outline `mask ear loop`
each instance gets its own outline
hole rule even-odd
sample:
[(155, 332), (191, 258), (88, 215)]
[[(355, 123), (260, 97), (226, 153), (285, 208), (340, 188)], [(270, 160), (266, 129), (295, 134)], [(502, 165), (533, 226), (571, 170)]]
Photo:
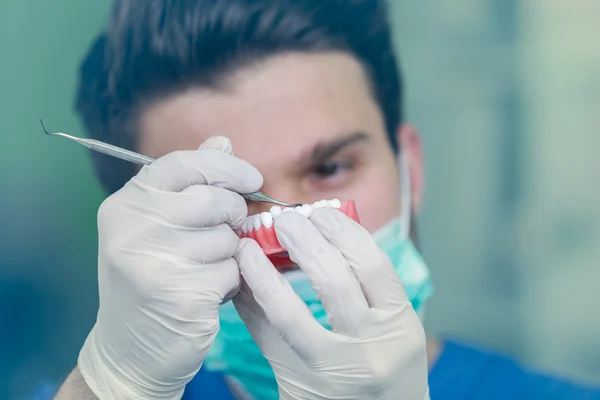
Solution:
[(398, 165), (400, 173), (401, 199), (401, 204), (402, 208), (401, 213), (401, 239), (404, 240), (408, 238), (410, 234), (411, 218), (411, 189), (410, 176), (407, 161), (401, 152), (398, 158)]
[[(408, 165), (404, 156), (401, 153), (398, 159), (398, 166), (400, 171), (401, 187), (401, 199), (402, 203), (401, 218), (401, 239), (405, 240), (409, 238), (412, 212), (411, 207), (412, 202), (410, 176)], [(425, 315), (425, 306), (422, 304), (420, 308), (416, 313), (421, 321), (424, 321)]]

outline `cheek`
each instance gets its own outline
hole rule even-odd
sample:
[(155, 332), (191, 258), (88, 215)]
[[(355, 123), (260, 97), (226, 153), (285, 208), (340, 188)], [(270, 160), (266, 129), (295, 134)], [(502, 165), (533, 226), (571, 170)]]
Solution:
[(401, 206), (401, 200), (399, 182), (394, 177), (395, 174), (387, 174), (389, 178), (384, 178), (368, 181), (363, 181), (360, 187), (352, 197), (356, 202), (358, 214), (362, 224), (368, 231), (372, 233), (400, 214)]

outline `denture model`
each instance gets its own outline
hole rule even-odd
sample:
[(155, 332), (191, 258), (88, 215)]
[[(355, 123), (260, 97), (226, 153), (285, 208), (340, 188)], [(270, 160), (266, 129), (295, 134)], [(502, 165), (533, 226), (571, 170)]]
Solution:
[(354, 200), (350, 200), (342, 202), (336, 199), (334, 200), (323, 200), (316, 202), (311, 205), (307, 204), (293, 208), (282, 208), (278, 206), (271, 207), (270, 212), (265, 212), (247, 217), (241, 228), (236, 231), (239, 237), (254, 239), (260, 246), (264, 252), (276, 268), (281, 268), (291, 265), (292, 263), (287, 252), (279, 243), (273, 226), (274, 222), (282, 213), (289, 212), (297, 212), (309, 219), (315, 209), (326, 207), (331, 207), (337, 209), (356, 222), (360, 223)]

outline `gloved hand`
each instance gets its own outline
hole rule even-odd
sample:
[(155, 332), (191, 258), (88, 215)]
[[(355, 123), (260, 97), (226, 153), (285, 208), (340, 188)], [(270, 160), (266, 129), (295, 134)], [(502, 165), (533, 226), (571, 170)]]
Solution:
[(296, 399), (313, 400), (320, 399), (421, 400), (429, 398), (427, 365), (424, 330), (404, 291), (401, 283), (389, 259), (377, 246), (367, 231), (337, 210), (324, 208), (314, 211), (310, 220), (296, 213), (284, 213), (275, 222), (276, 233), (279, 241), (310, 280), (325, 309), (333, 331), (329, 331), (319, 325), (305, 304), (293, 291), (286, 279), (274, 269), (255, 242), (243, 238), (236, 256), (243, 277), (242, 288), (233, 300), (238, 312), (275, 372), (281, 399)]
[(240, 226), (247, 214), (246, 201), (237, 193), (248, 193), (260, 189), (263, 181), (261, 174), (249, 164), (231, 155), (231, 144), (227, 138), (218, 137), (207, 140), (197, 151), (182, 151), (169, 154), (146, 166), (118, 192), (108, 198), (101, 206), (98, 213), (99, 246), (98, 269), (100, 305), (97, 320), (80, 353), (78, 366), (88, 386), (101, 399), (180, 399), (185, 386), (199, 370), (219, 328), (218, 309), (220, 304), (237, 293), (240, 281), (238, 265), (233, 257), (239, 240), (233, 229)]

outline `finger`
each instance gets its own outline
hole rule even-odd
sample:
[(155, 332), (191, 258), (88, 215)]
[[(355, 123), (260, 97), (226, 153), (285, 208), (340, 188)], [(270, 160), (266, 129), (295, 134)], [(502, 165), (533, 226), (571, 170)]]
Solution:
[(357, 223), (335, 209), (322, 208), (315, 211), (311, 216), (311, 222), (326, 239), (339, 250), (348, 263), (361, 285), (366, 298), (371, 307), (383, 309), (395, 308), (399, 305), (408, 303), (408, 299), (398, 275), (386, 254), (382, 252), (373, 239), (369, 232)]
[[(279, 369), (282, 365), (282, 361), (286, 365), (295, 365), (300, 368), (304, 365), (309, 364), (314, 364), (315, 360), (314, 355), (318, 353), (314, 350), (311, 351), (303, 350), (303, 359), (296, 351), (286, 340), (282, 334), (277, 330), (267, 318), (263, 309), (259, 306), (246, 282), (242, 278), (241, 289), (233, 300), (233, 303), (238, 313), (263, 355), (271, 366), (272, 369)], [(256, 351), (256, 349), (247, 346), (236, 350), (236, 354), (230, 355), (240, 360), (244, 360), (244, 356), (249, 356), (253, 357), (257, 354), (245, 354)], [(256, 384), (260, 384), (265, 378), (259, 374), (252, 378), (257, 379)], [(308, 353), (313, 353), (310, 359), (306, 358)], [(245, 374), (251, 376), (253, 372), (245, 371)], [(315, 343), (323, 344), (323, 339)], [(331, 332), (325, 332), (327, 335)]]
[[(242, 291), (237, 295), (241, 298), (236, 301), (236, 306), (241, 305), (246, 314), (245, 318), (252, 325), (261, 323), (252, 321), (253, 317), (258, 321), (264, 316), (283, 337), (286, 342), (303, 358), (312, 358), (314, 354), (315, 343), (319, 342), (328, 333), (316, 320), (306, 305), (298, 296), (286, 280), (273, 266), (256, 242), (250, 239), (241, 239), (235, 257), (238, 263), (243, 279), (252, 293), (250, 297)], [(259, 337), (262, 328), (258, 326), (253, 328)]]
[[(199, 269), (203, 270), (198, 272), (198, 280), (203, 280), (202, 284), (204, 288), (201, 293), (214, 292), (221, 301), (221, 303), (225, 303), (239, 292), (241, 279), (239, 268), (235, 259), (233, 257), (223, 260), (201, 265)], [(214, 278), (209, 282), (207, 282), (207, 277)]]
[(131, 183), (137, 185), (145, 199), (144, 202), (136, 202), (130, 205), (130, 211), (136, 212), (143, 215), (145, 219), (150, 219), (163, 224), (170, 224), (181, 227), (195, 228), (212, 227), (225, 223), (235, 229), (242, 225), (248, 213), (247, 203), (241, 195), (223, 188), (204, 185), (191, 186), (181, 192), (169, 192), (159, 191), (150, 187), (141, 185), (137, 183)]
[(150, 241), (149, 245), (154, 253), (166, 255), (169, 257), (177, 258), (180, 264), (208, 264), (228, 259), (233, 257), (237, 249), (239, 238), (231, 228), (227, 224), (223, 224), (207, 229), (191, 230), (186, 228), (180, 229), (172, 229), (168, 230), (165, 237), (165, 230), (153, 236), (151, 232), (148, 236)]
[[(189, 321), (196, 321), (200, 318), (204, 318), (208, 313), (217, 312), (218, 306), (238, 293), (240, 285), (240, 274), (236, 260), (231, 258), (208, 264), (173, 263), (169, 259), (165, 264), (161, 261), (165, 259), (165, 254), (156, 254), (155, 263), (151, 272), (141, 266), (136, 272), (137, 277), (132, 288), (136, 291), (136, 295), (148, 297), (159, 307), (159, 306), (170, 312), (174, 311), (177, 316)], [(170, 279), (161, 279), (161, 273), (167, 273)]]
[(231, 141), (227, 137), (221, 136), (214, 136), (209, 138), (204, 142), (202, 144), (198, 149), (211, 149), (220, 151), (233, 156), (233, 151)]
[(283, 213), (275, 222), (276, 235), (280, 243), (288, 252), (291, 258), (302, 270), (310, 281), (326, 311), (329, 323), (335, 331), (350, 335), (354, 333), (369, 308), (359, 283), (341, 253), (323, 237), (308, 219), (297, 213)]
[[(246, 161), (237, 158), (223, 151), (202, 147), (198, 150), (186, 151), (177, 151), (166, 155), (158, 159), (151, 164), (143, 167), (134, 180), (140, 181), (145, 185), (158, 190), (178, 192), (192, 185), (209, 185), (221, 187), (239, 193), (249, 193), (259, 190), (263, 183), (263, 179), (261, 173)], [(209, 146), (215, 146), (212, 142)]]

